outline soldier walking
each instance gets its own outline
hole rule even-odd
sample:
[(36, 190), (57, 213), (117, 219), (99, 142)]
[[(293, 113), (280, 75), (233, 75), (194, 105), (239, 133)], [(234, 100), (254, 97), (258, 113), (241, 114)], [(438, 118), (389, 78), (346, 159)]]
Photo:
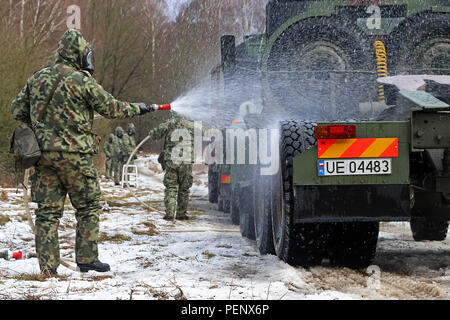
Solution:
[[(173, 118), (163, 123), (156, 128), (150, 131), (149, 135), (151, 139), (164, 139), (164, 149), (160, 156), (159, 160), (165, 173), (163, 182), (165, 187), (165, 199), (164, 199), (166, 211), (165, 220), (171, 220), (175, 217), (179, 220), (188, 220), (187, 210), (189, 202), (189, 193), (193, 183), (192, 164), (194, 159), (191, 155), (187, 161), (180, 162), (173, 158), (174, 147), (184, 142), (182, 137), (177, 141), (172, 140), (173, 133), (177, 130), (186, 130), (190, 136), (192, 145), (194, 140), (194, 123), (178, 116)], [(190, 146), (192, 152), (194, 146)], [(180, 154), (175, 156), (183, 156)]]
[(55, 276), (60, 262), (60, 254), (58, 234), (58, 225), (63, 213), (67, 193), (76, 212), (77, 221), (75, 250), (77, 267), (82, 272), (93, 270), (101, 272), (110, 271), (110, 265), (99, 261), (98, 252), (99, 221), (101, 192), (98, 179), (98, 173), (93, 160), (93, 155), (98, 153), (99, 139), (92, 131), (94, 120), (94, 111), (108, 118), (126, 118), (150, 112), (155, 109), (144, 104), (123, 102), (117, 100), (100, 86), (92, 76), (94, 70), (91, 47), (79, 31), (68, 29), (59, 42), (57, 59), (54, 64), (39, 71), (29, 78), (25, 86), (12, 103), (11, 111), (15, 119), (25, 123), (33, 128), (40, 145), (42, 156), (35, 168), (35, 174), (31, 177), (32, 189), (32, 200), (38, 204), (36, 212), (36, 249), (41, 271), (44, 276)]

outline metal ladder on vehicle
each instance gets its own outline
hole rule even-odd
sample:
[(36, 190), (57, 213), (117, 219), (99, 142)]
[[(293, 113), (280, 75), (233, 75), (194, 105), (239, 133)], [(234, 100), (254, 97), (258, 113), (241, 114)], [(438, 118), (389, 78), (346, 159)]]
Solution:
[[(138, 187), (138, 170), (136, 165), (127, 165), (129, 166), (124, 165), (123, 168), (121, 183), (122, 188), (126, 183), (125, 177), (127, 176), (128, 186)], [(128, 171), (127, 169), (128, 166)], [(130, 171), (131, 168), (131, 173)]]

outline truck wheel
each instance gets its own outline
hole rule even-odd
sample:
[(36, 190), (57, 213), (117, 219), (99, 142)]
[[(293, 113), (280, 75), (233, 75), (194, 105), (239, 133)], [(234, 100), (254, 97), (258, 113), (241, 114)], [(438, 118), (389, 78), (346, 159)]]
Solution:
[(373, 260), (375, 257), (379, 233), (379, 222), (347, 222), (345, 223), (337, 223), (332, 225), (330, 233), (329, 244), (330, 261), (332, 265), (343, 267), (356, 268), (365, 268), (372, 264)]
[[(390, 54), (389, 58), (392, 66), (395, 70), (397, 74), (407, 72), (411, 73), (412, 68), (418, 74), (426, 74), (430, 73), (435, 74), (448, 74), (448, 70), (450, 63), (450, 14), (436, 13), (424, 13), (405, 19), (390, 36), (387, 45), (387, 49)], [(443, 69), (441, 72), (437, 69)]]
[(267, 254), (275, 254), (272, 232), (271, 210), (270, 201), (270, 177), (260, 175), (259, 170), (255, 173), (254, 196), (254, 223), (256, 244), (260, 253), (264, 255)]
[(218, 204), (218, 210), (223, 212), (226, 213), (230, 213), (230, 201), (225, 198), (223, 198), (220, 196), (219, 195)]
[(209, 166), (208, 171), (208, 188), (209, 202), (212, 203), (217, 203), (218, 201), (218, 173)]
[(303, 117), (316, 120), (320, 119), (324, 120), (352, 118), (359, 107), (359, 103), (363, 101), (370, 101), (375, 92), (375, 88), (372, 76), (367, 74), (354, 72), (344, 72), (354, 70), (374, 70), (375, 64), (371, 63), (373, 55), (372, 45), (368, 38), (354, 22), (341, 17), (315, 17), (303, 20), (291, 26), (282, 33), (272, 46), (270, 54), (267, 59), (267, 70), (263, 79), (264, 93), (268, 101), (290, 117)]
[(248, 187), (239, 193), (239, 219), (240, 231), (242, 236), (250, 239), (251, 240), (255, 240), (254, 226), (253, 211), (253, 200), (249, 200), (253, 198), (252, 192), (253, 193), (252, 187)]
[(442, 241), (446, 239), (449, 225), (450, 224), (446, 221), (428, 219), (425, 217), (418, 217), (412, 216), (410, 222), (410, 224), (414, 240), (417, 241)]
[(236, 185), (236, 187), (232, 190), (231, 194), (230, 207), (230, 213), (231, 223), (234, 225), (239, 225), (240, 221), (239, 206), (239, 198), (240, 190), (238, 185)]
[(323, 225), (316, 223), (309, 223), (295, 224), (294, 217), (293, 165), (293, 160), (295, 156), (305, 151), (316, 144), (313, 131), (314, 125), (308, 122), (298, 122), (292, 121), (282, 121), (281, 127), (280, 162), (280, 169), (278, 173), (272, 177), (271, 184), (271, 209), (273, 238), (275, 251), (278, 257), (289, 264), (300, 265), (305, 267), (320, 264), (323, 257), (325, 245), (324, 241), (326, 233)]

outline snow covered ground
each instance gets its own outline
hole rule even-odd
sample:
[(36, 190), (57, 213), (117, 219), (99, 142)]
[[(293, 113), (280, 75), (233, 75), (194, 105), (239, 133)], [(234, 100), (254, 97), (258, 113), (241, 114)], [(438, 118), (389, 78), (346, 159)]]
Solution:
[[(237, 227), (230, 224), (228, 214), (217, 211), (217, 205), (208, 203), (206, 170), (197, 171), (191, 192), (190, 221), (173, 223), (163, 220), (160, 212), (164, 212), (162, 174), (156, 161), (157, 156), (139, 158), (140, 175), (138, 188), (127, 190), (114, 186), (112, 182), (102, 180), (103, 199), (111, 209), (101, 214), (100, 259), (111, 265), (111, 272), (81, 274), (62, 266), (58, 269), (59, 277), (45, 280), (40, 279), (37, 258), (8, 261), (0, 258), (0, 299), (52, 299), (65, 300), (192, 299), (250, 300), (339, 299), (450, 299), (450, 237), (444, 242), (429, 242), (417, 243), (413, 241), (408, 223), (382, 223), (377, 256), (371, 270), (354, 270), (324, 266), (307, 269), (289, 266), (274, 256), (261, 256), (252, 241), (242, 238)], [(23, 206), (21, 189), (18, 194), (15, 189), (0, 189), (0, 250), (8, 249), (34, 253), (34, 237), (28, 224)], [(74, 260), (74, 249), (75, 219), (71, 205), (68, 201), (60, 227), (61, 256)]]

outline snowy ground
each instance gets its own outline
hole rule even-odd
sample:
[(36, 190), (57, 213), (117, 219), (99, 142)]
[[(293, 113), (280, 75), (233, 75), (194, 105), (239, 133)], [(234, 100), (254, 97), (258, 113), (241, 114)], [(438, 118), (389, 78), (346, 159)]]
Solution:
[[(111, 272), (104, 274), (93, 272), (81, 274), (61, 266), (58, 278), (44, 280), (40, 279), (37, 259), (9, 261), (0, 258), (0, 299), (53, 299), (64, 300), (123, 299), (219, 299), (223, 300), (336, 299), (450, 299), (450, 237), (444, 242), (431, 242), (417, 243), (413, 241), (408, 223), (382, 223), (377, 256), (372, 270), (352, 270), (344, 268), (316, 267), (308, 270), (287, 265), (274, 256), (261, 256), (252, 241), (242, 238), (237, 227), (230, 224), (228, 215), (217, 211), (217, 207), (207, 201), (207, 176), (205, 170), (197, 172), (191, 194), (190, 221), (173, 223), (164, 221), (161, 213), (147, 209), (146, 204), (160, 211), (164, 211), (162, 176), (155, 156), (139, 159), (140, 172), (139, 187), (128, 191), (102, 180), (103, 197), (111, 209), (101, 215), (100, 260), (111, 264)], [(0, 189), (0, 251), (6, 249), (34, 252), (34, 238), (24, 213), (21, 190), (17, 194), (15, 189)], [(69, 201), (60, 226), (60, 239), (62, 256), (73, 260), (75, 218)]]

